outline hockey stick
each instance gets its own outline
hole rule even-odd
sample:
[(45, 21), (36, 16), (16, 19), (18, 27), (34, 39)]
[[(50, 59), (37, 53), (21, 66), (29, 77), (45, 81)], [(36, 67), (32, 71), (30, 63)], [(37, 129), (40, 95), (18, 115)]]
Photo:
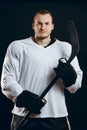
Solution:
[[(78, 35), (75, 25), (73, 21), (69, 21), (67, 25), (67, 27), (70, 37), (70, 42), (72, 46), (72, 52), (70, 57), (67, 62), (69, 62), (69, 64), (78, 53), (79, 51), (79, 42)], [(26, 115), (19, 123), (16, 129), (14, 130), (23, 130), (21, 128), (26, 125), (26, 124), (29, 119), (29, 117), (32, 113), (29, 111)], [(42, 93), (40, 97), (42, 100), (47, 93), (52, 87), (58, 79), (59, 78), (58, 75), (56, 75), (49, 85), (47, 87), (43, 93)], [(35, 111), (35, 106), (34, 109)]]

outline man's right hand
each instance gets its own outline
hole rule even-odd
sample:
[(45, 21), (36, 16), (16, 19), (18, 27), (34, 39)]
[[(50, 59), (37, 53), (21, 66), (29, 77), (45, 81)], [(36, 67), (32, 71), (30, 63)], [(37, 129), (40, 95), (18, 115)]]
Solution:
[(45, 99), (41, 99), (38, 95), (26, 90), (25, 90), (19, 95), (18, 96), (16, 100), (16, 106), (19, 107), (23, 107), (27, 108), (30, 112), (36, 114), (40, 114), (41, 113), (40, 109), (46, 104), (46, 100)]

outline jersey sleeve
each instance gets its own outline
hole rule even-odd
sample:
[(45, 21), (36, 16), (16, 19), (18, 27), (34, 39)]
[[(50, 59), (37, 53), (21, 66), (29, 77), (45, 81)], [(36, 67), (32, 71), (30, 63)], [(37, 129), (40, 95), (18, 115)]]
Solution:
[(13, 42), (9, 45), (9, 46), (6, 53), (3, 64), (1, 78), (1, 86), (3, 94), (13, 101), (14, 102), (16, 97), (23, 91), (23, 88), (19, 85), (18, 81), (19, 83), (20, 73), (20, 58), (21, 54), (19, 50), (21, 50), (17, 44), (19, 43)]
[(71, 86), (66, 89), (71, 93), (74, 93), (81, 87), (82, 83), (83, 76), (83, 72), (80, 67), (78, 60), (78, 58), (76, 57), (72, 60), (71, 64), (74, 68), (77, 74), (77, 78), (75, 84), (74, 84)]

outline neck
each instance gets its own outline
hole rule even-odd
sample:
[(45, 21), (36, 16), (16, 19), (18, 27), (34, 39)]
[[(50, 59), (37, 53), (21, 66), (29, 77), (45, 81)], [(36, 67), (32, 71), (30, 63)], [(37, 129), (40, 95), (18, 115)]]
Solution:
[(50, 37), (42, 39), (38, 38), (35, 38), (34, 36), (33, 40), (36, 44), (41, 45), (44, 47), (48, 45), (50, 43), (51, 39)]

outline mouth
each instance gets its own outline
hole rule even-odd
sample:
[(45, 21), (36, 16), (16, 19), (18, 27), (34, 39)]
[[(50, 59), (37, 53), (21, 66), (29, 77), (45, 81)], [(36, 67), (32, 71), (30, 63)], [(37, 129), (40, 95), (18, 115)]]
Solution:
[(40, 33), (46, 33), (48, 32), (44, 30), (40, 30)]
[(45, 31), (40, 31), (40, 34), (43, 35), (47, 34), (47, 32)]

